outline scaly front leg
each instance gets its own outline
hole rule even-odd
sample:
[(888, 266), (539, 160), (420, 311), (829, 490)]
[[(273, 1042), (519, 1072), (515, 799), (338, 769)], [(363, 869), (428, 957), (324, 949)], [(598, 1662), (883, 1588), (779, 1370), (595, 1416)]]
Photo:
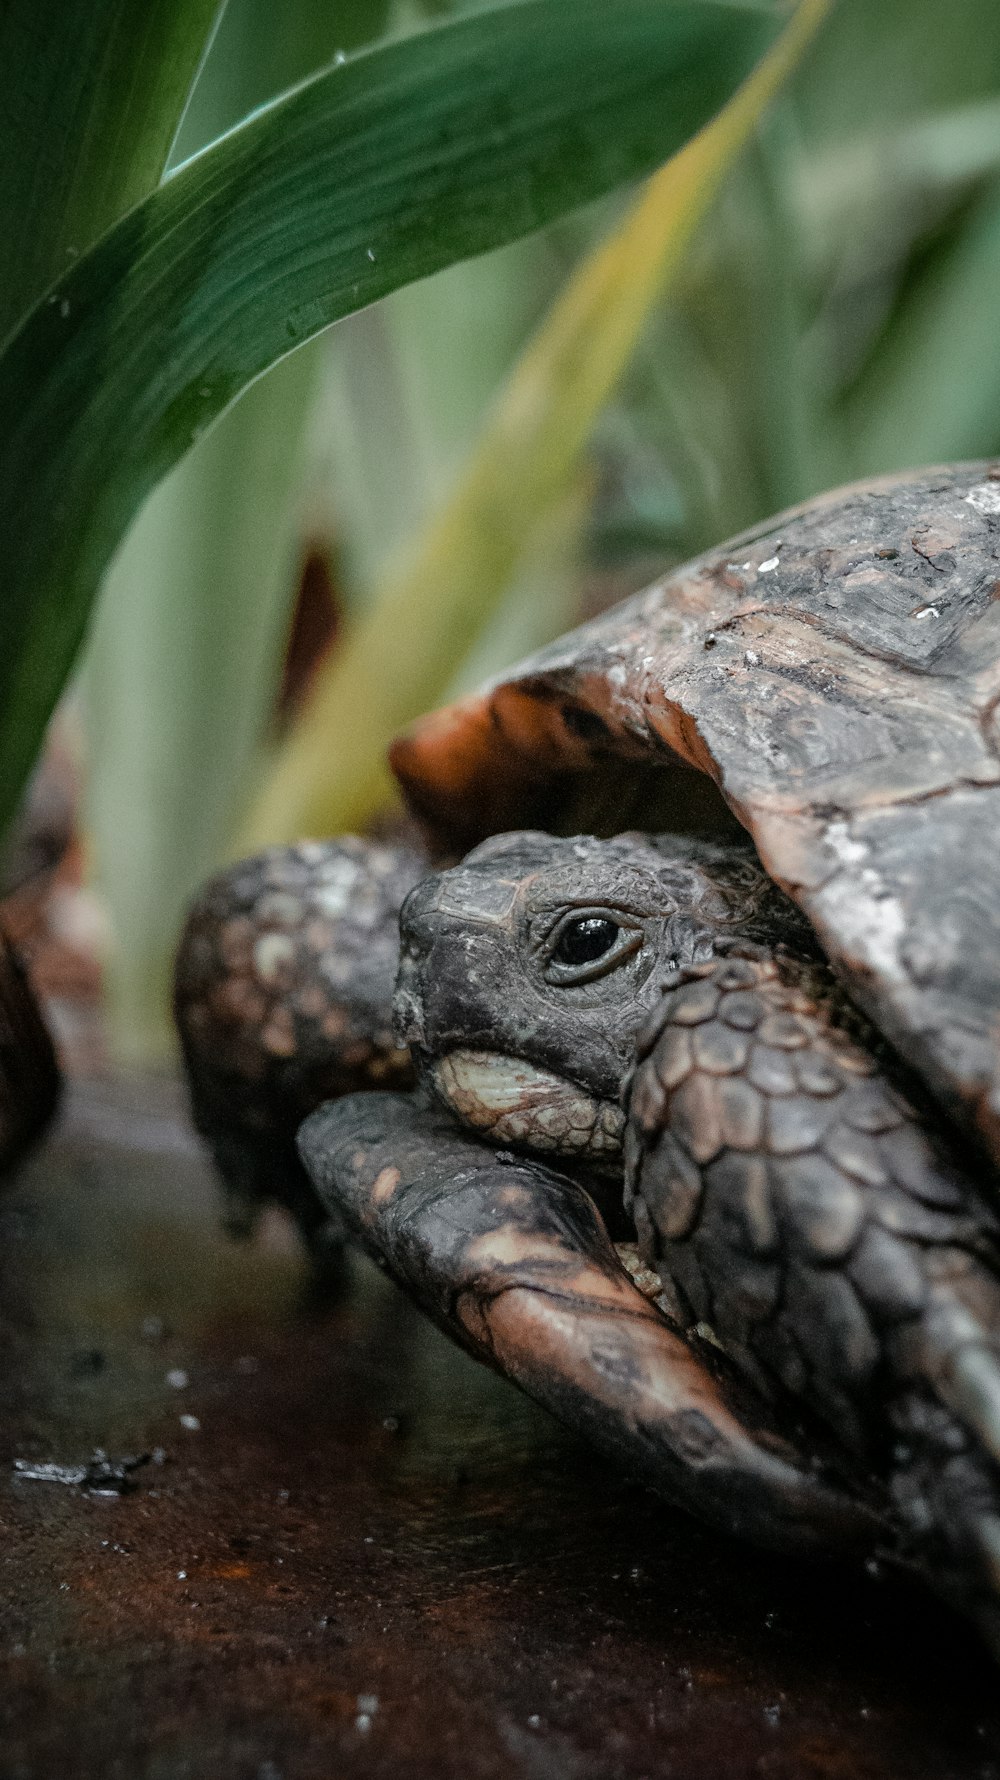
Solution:
[(728, 1531), (790, 1550), (871, 1549), (877, 1529), (869, 1506), (797, 1453), (776, 1433), (765, 1403), (723, 1362), (712, 1366), (635, 1287), (623, 1270), (595, 1207), (579, 1186), (538, 1163), (495, 1151), (458, 1132), (450, 1119), (405, 1094), (356, 1095), (322, 1107), (305, 1122), (299, 1140), (303, 1160), (320, 1195), (449, 1334), (678, 1505)]
[(897, 1553), (978, 1619), (995, 1649), (1000, 1649), (1000, 1225), (985, 1197), (939, 1146), (866, 1048), (837, 1024), (849, 1011), (814, 969), (750, 948), (730, 947), (729, 956), (677, 972), (642, 1038), (631, 1096), (627, 1187), (644, 1259), (670, 1277), (692, 1324), (705, 1324), (749, 1379), (815, 1411), (886, 1487), (899, 1527)]

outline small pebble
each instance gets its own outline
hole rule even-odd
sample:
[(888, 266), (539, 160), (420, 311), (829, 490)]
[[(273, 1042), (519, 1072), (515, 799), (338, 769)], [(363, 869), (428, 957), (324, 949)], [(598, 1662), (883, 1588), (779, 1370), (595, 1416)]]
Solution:
[(174, 1368), (166, 1373), (165, 1382), (174, 1389), (181, 1390), (187, 1388), (189, 1381), (189, 1374), (181, 1368)]
[(181, 1426), (188, 1431), (194, 1432), (200, 1431), (201, 1425), (199, 1418), (191, 1414), (182, 1414), (179, 1419)]

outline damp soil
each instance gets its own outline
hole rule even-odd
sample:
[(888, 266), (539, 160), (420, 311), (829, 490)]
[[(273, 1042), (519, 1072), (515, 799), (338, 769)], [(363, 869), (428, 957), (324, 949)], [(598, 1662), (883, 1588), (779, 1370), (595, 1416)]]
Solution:
[(288, 1231), (273, 1223), (251, 1247), (223, 1236), (212, 1179), (185, 1122), (175, 1083), (107, 1078), (76, 1083), (56, 1132), (0, 1197), (0, 1780), (356, 1780), (404, 1775), (410, 1780), (727, 1780), (732, 1777), (1000, 1780), (1000, 1687), (972, 1632), (929, 1598), (894, 1579), (785, 1561), (726, 1542), (640, 1490), (430, 1328), (368, 1262), (353, 1259), (339, 1296), (318, 1299)]

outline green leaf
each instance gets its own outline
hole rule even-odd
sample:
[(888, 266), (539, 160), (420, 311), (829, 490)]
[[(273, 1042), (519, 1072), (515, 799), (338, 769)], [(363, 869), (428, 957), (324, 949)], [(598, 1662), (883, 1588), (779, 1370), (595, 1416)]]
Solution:
[(6, 248), (0, 273), (0, 340), (5, 337), (40, 294), (110, 225), (159, 182), (195, 74), (220, 7), (219, 0), (6, 0), (0, 8), (0, 67), (3, 71), (3, 100), (0, 109), (0, 208)]
[(652, 168), (712, 116), (774, 33), (768, 18), (742, 8), (677, 0), (524, 0), (371, 52), (313, 79), (189, 162), (110, 231), (36, 309), (0, 359), (2, 581), (0, 585), (0, 821), (9, 819), (46, 722), (75, 656), (101, 574), (143, 498), (207, 425), (258, 375), (326, 325), (412, 279), (534, 229), (561, 212)]

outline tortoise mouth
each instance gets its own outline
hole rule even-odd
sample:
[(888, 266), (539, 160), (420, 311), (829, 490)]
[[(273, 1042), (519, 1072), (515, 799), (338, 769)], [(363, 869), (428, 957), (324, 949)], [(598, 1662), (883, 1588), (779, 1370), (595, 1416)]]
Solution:
[(516, 1145), (544, 1154), (605, 1161), (621, 1156), (625, 1117), (619, 1104), (593, 1095), (570, 1078), (553, 1073), (515, 1056), (463, 1047), (451, 1050), (436, 1062), (430, 1075), (435, 1095), (468, 1127), (483, 1134), (492, 1143)]

